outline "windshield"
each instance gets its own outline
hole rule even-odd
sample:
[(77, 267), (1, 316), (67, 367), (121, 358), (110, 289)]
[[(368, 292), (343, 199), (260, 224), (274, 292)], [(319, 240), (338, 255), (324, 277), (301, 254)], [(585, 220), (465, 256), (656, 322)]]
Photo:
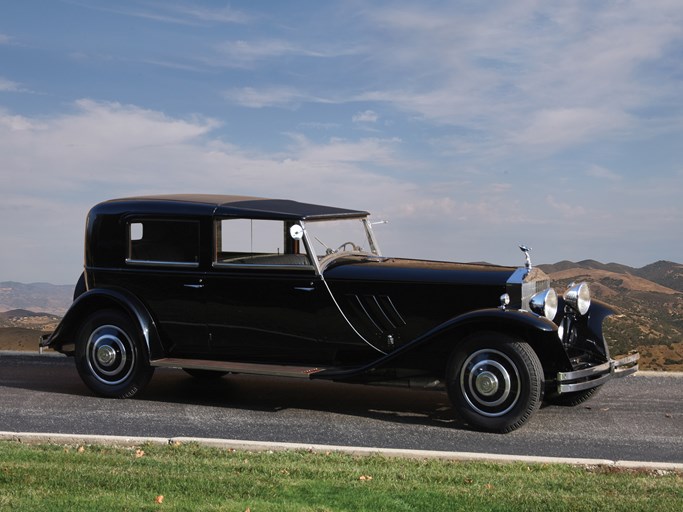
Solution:
[(306, 234), (310, 245), (318, 260), (331, 259), (338, 255), (345, 254), (351, 254), (380, 255), (379, 250), (373, 237), (370, 226), (366, 218), (360, 219), (352, 219), (317, 221), (308, 221), (305, 225)]

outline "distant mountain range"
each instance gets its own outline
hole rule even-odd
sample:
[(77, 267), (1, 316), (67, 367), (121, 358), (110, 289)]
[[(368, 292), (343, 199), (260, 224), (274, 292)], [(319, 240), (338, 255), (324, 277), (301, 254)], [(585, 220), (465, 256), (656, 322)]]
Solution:
[[(593, 297), (607, 303), (615, 309), (617, 314), (608, 319), (605, 330), (613, 355), (625, 353), (631, 350), (640, 350), (644, 368), (656, 369), (683, 370), (683, 264), (666, 261), (659, 261), (640, 268), (635, 268), (615, 263), (604, 264), (593, 260), (586, 260), (578, 262), (563, 261), (550, 265), (537, 265), (549, 275), (557, 292), (561, 293), (570, 282), (588, 281)], [(72, 301), (73, 286), (36, 283), (0, 282), (0, 328), (46, 330), (52, 330), (58, 317), (65, 313)]]
[[(623, 274), (636, 277), (653, 282), (671, 290), (683, 293), (683, 265), (681, 264), (662, 260), (648, 265), (641, 268), (635, 268), (615, 263), (604, 264), (593, 260), (584, 260), (579, 262), (563, 261), (550, 265), (539, 265), (539, 267), (549, 274), (556, 274), (574, 269), (582, 269), (588, 271), (601, 271), (616, 274)], [(661, 292), (667, 293), (666, 289)], [(646, 286), (644, 282), (640, 284)]]
[(0, 283), (0, 312), (4, 312), (17, 309), (63, 316), (72, 301), (74, 285), (55, 285), (47, 283), (31, 283), (27, 284), (10, 281)]

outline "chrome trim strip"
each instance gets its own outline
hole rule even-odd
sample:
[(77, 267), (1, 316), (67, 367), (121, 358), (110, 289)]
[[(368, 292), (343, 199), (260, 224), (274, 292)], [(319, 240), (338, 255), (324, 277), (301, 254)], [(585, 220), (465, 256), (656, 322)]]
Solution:
[(389, 307), (391, 312), (395, 314), (396, 317), (395, 320), (398, 320), (399, 323), (404, 326), (408, 324), (406, 322), (398, 311), (390, 297), (391, 296), (385, 295), (383, 296), (379, 296), (379, 300), (386, 301)]
[(301, 219), (299, 222), (303, 230), (303, 239), (305, 248), (308, 254), (309, 260), (313, 262), (316, 273), (322, 277), (322, 269), (320, 263), (314, 250), (314, 248), (307, 231), (305, 222)]
[(378, 256), (382, 257), (381, 251), (377, 242), (372, 225), (372, 224), (367, 217), (362, 219), (362, 223), (364, 224), (366, 231), (366, 235), (368, 239), (372, 253)]
[(154, 367), (159, 367), (189, 369), (196, 369), (237, 373), (263, 375), (310, 379), (310, 375), (324, 371), (326, 368), (290, 366), (226, 361), (202, 360), (174, 358), (165, 358), (151, 361), (150, 365)]
[(287, 264), (283, 265), (273, 264), (269, 265), (263, 264), (232, 263), (221, 262), (212, 262), (212, 268), (221, 268), (228, 269), (233, 268), (246, 269), (250, 268), (263, 269), (275, 269), (298, 270), (305, 270), (309, 271), (316, 270), (314, 266), (309, 264), (305, 265), (291, 265)]
[(126, 264), (142, 266), (159, 266), (177, 268), (199, 268), (199, 262), (173, 262), (165, 261), (143, 260), (139, 260), (128, 258), (125, 259)]

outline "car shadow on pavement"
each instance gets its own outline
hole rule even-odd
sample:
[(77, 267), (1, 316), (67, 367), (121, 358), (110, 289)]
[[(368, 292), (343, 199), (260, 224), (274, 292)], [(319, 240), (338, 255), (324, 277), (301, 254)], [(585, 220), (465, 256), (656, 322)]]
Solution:
[(348, 384), (317, 380), (311, 381), (272, 377), (230, 374), (217, 379), (203, 380), (186, 375), (182, 370), (164, 370), (156, 372), (150, 384), (139, 399), (152, 401), (232, 408), (243, 410), (275, 413), (290, 409), (357, 416), (372, 419), (378, 419), (400, 423), (467, 428), (456, 416), (445, 392), (378, 386)]
[[(297, 410), (344, 415), (398, 423), (468, 429), (456, 416), (445, 392), (378, 386), (347, 384), (318, 380), (313, 381), (272, 377), (230, 374), (216, 379), (204, 380), (195, 378), (178, 369), (157, 369), (146, 389), (132, 400), (243, 410), (276, 414), (288, 410)], [(81, 380), (71, 359), (43, 358), (29, 358), (30, 364), (19, 358), (4, 358), (0, 386), (50, 394), (70, 395), (81, 398), (96, 397)]]

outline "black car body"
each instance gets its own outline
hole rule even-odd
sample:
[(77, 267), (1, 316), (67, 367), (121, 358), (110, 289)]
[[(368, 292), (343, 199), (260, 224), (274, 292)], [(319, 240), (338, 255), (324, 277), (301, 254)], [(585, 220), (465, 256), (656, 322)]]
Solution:
[(366, 212), (281, 200), (219, 195), (167, 195), (110, 200), (97, 205), (88, 213), (85, 238), (85, 270), (75, 292), (74, 302), (55, 332), (41, 339), (41, 347), (49, 347), (75, 357), (80, 376), (93, 391), (101, 396), (130, 397), (144, 389), (155, 367), (177, 367), (199, 377), (246, 373), (363, 383), (378, 383), (446, 389), (456, 410), (472, 427), (506, 433), (522, 425), (543, 401), (580, 404), (612, 376), (636, 372), (638, 354), (613, 361), (602, 334), (602, 323), (612, 310), (591, 298), (585, 282), (572, 286), (559, 298), (544, 273), (527, 262), (522, 268), (382, 257)]

